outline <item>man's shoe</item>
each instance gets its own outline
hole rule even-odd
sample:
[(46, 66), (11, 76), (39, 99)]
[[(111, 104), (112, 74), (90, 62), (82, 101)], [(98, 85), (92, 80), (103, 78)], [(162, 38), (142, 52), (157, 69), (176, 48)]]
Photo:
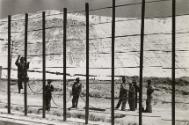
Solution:
[(70, 107), (73, 108), (75, 108), (75, 106)]

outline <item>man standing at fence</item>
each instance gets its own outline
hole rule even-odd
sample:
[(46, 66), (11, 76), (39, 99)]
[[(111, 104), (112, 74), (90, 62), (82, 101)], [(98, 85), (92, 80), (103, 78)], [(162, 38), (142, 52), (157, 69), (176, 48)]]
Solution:
[(122, 82), (120, 87), (119, 100), (117, 105), (116, 108), (117, 110), (119, 108), (122, 103), (122, 105), (121, 110), (124, 111), (126, 106), (128, 95), (128, 87), (127, 86), (128, 82), (127, 84), (124, 76), (122, 78)]
[(151, 84), (151, 80), (148, 80), (147, 83), (148, 83), (147, 88), (147, 97), (146, 104), (146, 108), (145, 112), (153, 113), (152, 112), (152, 103), (151, 105), (153, 97), (152, 94), (154, 92), (154, 88)]
[(28, 82), (29, 80), (27, 73), (27, 71), (29, 68), (29, 62), (26, 62), (24, 57), (20, 57), (20, 55), (19, 55), (15, 63), (18, 69), (18, 77), (17, 75), (18, 79), (18, 91), (20, 94), (21, 90), (22, 88), (23, 90), (22, 82)]
[(80, 79), (78, 78), (76, 78), (76, 80), (73, 85), (72, 88), (72, 97), (73, 95), (72, 102), (72, 108), (77, 108), (78, 104), (79, 97), (81, 92), (82, 86), (81, 82), (80, 84)]
[(137, 109), (137, 102), (138, 96), (137, 95), (139, 91), (139, 86), (138, 86), (136, 81), (134, 79), (132, 82), (135, 89), (135, 109)]
[(135, 111), (135, 88), (133, 84), (134, 83), (129, 83), (129, 102), (128, 100), (129, 103), (130, 111)]
[(54, 86), (50, 83), (53, 81), (49, 80), (48, 81), (48, 82), (46, 86), (45, 87), (45, 101), (44, 99), (45, 103), (45, 109), (48, 111), (50, 111), (51, 105), (52, 93), (54, 90)]

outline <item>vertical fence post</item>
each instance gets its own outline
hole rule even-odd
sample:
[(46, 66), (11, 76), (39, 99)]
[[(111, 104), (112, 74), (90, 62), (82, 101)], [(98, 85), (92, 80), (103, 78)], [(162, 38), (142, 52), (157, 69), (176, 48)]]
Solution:
[(176, 1), (174, 0), (172, 0), (172, 125), (175, 125), (175, 59), (176, 51), (175, 53), (176, 39), (175, 41), (176, 33), (175, 35), (176, 27), (176, 18), (175, 20), (176, 12)]
[(63, 19), (64, 17), (63, 26), (63, 81), (64, 79), (63, 84), (63, 92), (64, 90), (63, 97), (63, 107), (64, 105), (63, 113), (64, 121), (66, 121), (66, 44), (67, 36), (66, 32), (67, 34), (66, 28), (67, 30), (67, 8), (64, 8), (63, 14), (64, 12), (64, 16)]
[(8, 19), (8, 73), (7, 71), (8, 81), (7, 91), (8, 97), (8, 114), (12, 113), (11, 112), (11, 92), (10, 87), (11, 73), (11, 17), (9, 14)]
[(115, 50), (115, 0), (112, 0), (112, 58), (111, 63), (112, 61), (112, 65), (111, 68), (112, 66), (111, 71), (112, 69), (111, 74), (112, 81), (111, 86), (111, 124), (114, 125), (114, 74), (115, 76), (114, 70), (115, 66), (114, 62), (114, 58), (115, 52), (114, 54)]
[(2, 66), (0, 66), (0, 82), (1, 84), (2, 72)]
[[(28, 35), (27, 31), (28, 33), (28, 15), (26, 12), (25, 17), (25, 50), (23, 51), (25, 51), (24, 55), (25, 53), (24, 57), (25, 55), (25, 62), (27, 62), (27, 47)], [(27, 83), (25, 80), (24, 85), (24, 112), (27, 117)]]
[(144, 42), (144, 29), (145, 13), (145, 0), (142, 0), (141, 13), (141, 32), (140, 39), (141, 43), (140, 44), (140, 72), (139, 77), (140, 75), (139, 80), (140, 84), (139, 99), (139, 125), (142, 125), (142, 109), (143, 93), (143, 58)]
[(85, 114), (85, 124), (88, 124), (89, 108), (89, 4), (87, 3), (85, 3), (86, 18), (86, 99)]
[(45, 12), (43, 12), (42, 15), (42, 33), (43, 31), (42, 35), (43, 47), (42, 46), (43, 50), (43, 113), (42, 117), (45, 118), (45, 112), (46, 108), (45, 103), (45, 91), (46, 77), (46, 45), (45, 36), (46, 38), (45, 31)]

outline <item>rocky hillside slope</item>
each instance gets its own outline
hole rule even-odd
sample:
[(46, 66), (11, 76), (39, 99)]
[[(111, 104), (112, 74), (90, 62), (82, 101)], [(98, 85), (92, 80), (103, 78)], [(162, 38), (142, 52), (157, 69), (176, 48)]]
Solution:
[[(171, 77), (171, 18), (154, 18), (152, 19), (146, 19), (145, 23), (144, 62), (144, 76)], [(131, 76), (139, 74), (139, 60), (140, 38), (140, 19), (130, 18), (116, 18), (116, 26), (115, 61), (115, 75), (126, 75)], [(96, 76), (101, 79), (108, 79), (111, 74), (111, 17), (90, 15), (90, 74)], [(72, 13), (68, 13), (67, 44), (67, 66), (68, 64), (67, 72), (72, 76), (76, 74), (85, 74), (85, 62), (86, 58), (85, 49), (85, 18), (84, 14)], [(62, 28), (63, 18), (62, 14), (57, 14), (61, 12), (50, 10), (52, 11), (47, 11), (46, 24), (47, 29), (46, 34), (47, 71), (62, 73), (63, 59), (63, 32)], [(34, 78), (40, 78), (43, 76), (39, 73), (42, 69), (42, 23), (41, 12), (29, 14), (28, 51), (28, 61), (31, 61), (30, 70), (39, 71), (39, 72), (30, 72), (29, 75)], [(176, 53), (176, 68), (177, 66), (176, 75), (178, 77), (185, 76), (189, 76), (189, 71), (188, 67), (189, 59), (189, 26), (188, 24), (189, 16), (178, 16), (177, 18)], [(12, 77), (16, 79), (16, 68), (14, 63), (18, 55), (24, 55), (24, 19), (24, 15), (16, 15), (12, 17), (12, 69), (13, 67)], [(7, 23), (5, 18), (0, 21), (0, 64), (5, 69), (7, 66)], [(47, 77), (58, 78), (63, 78), (59, 75), (55, 75), (51, 73), (47, 73)], [(3, 69), (3, 77), (6, 77), (6, 70)], [(18, 19), (20, 21), (13, 21)]]

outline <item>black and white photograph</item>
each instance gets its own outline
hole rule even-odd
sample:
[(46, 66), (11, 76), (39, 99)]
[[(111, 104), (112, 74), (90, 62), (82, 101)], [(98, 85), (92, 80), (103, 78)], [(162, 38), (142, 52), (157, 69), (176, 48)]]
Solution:
[(189, 125), (189, 0), (0, 0), (0, 125)]

